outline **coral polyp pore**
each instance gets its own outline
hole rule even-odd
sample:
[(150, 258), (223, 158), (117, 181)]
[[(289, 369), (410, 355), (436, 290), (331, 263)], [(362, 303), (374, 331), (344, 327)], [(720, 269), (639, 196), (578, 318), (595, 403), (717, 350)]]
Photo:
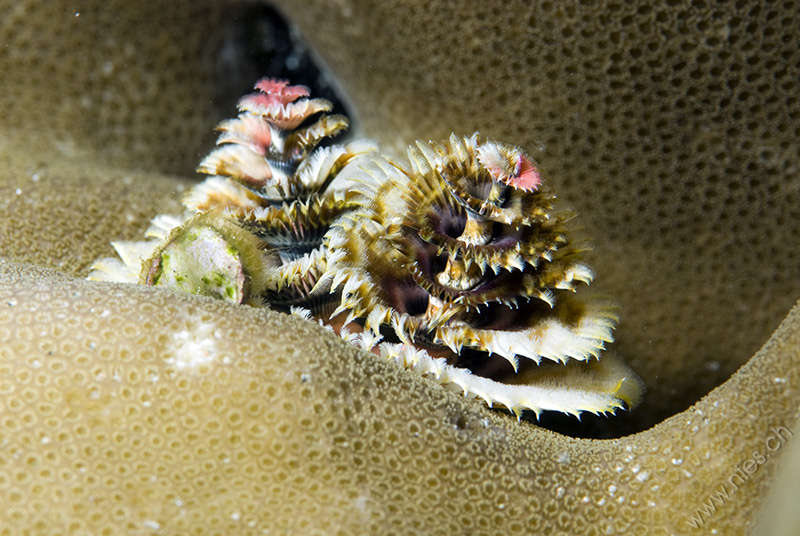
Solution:
[(408, 150), (408, 163), (378, 155), (367, 141), (320, 147), (320, 142), (348, 128), (346, 117), (327, 115), (331, 104), (322, 99), (310, 99), (306, 88), (264, 78), (255, 87), (260, 91), (239, 101), (240, 115), (219, 125), (218, 147), (201, 162), (198, 171), (211, 175), (183, 200), (188, 212), (182, 217), (157, 216), (147, 242), (115, 242), (121, 260), (98, 260), (90, 278), (132, 280), (258, 306), (265, 305), (318, 320), (339, 332), (344, 338), (467, 395), (515, 412), (607, 413), (637, 404), (643, 387), (634, 373), (604, 346), (612, 341), (617, 319), (613, 306), (600, 299), (583, 299), (578, 289), (591, 283), (594, 273), (580, 258), (585, 245), (571, 236), (569, 211), (559, 210), (538, 163), (517, 147), (471, 135), (436, 143), (419, 142)]

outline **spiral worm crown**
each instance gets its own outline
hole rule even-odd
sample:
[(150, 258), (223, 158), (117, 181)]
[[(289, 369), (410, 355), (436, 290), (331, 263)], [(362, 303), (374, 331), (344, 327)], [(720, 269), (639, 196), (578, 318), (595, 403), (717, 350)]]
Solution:
[(197, 170), (210, 176), (183, 199), (188, 212), (181, 217), (157, 216), (145, 242), (114, 242), (121, 259), (100, 259), (89, 278), (137, 281), (257, 306), (268, 305), (320, 321), (354, 343), (435, 380), (447, 387), (515, 412), (607, 413), (636, 405), (643, 389), (636, 375), (614, 355), (604, 351), (618, 321), (612, 305), (601, 300), (581, 299), (578, 289), (591, 283), (593, 271), (580, 260), (584, 244), (573, 239), (568, 226), (572, 213), (556, 210), (555, 196), (548, 191), (543, 170), (519, 148), (473, 135), (417, 145), (408, 149), (408, 164), (377, 155), (371, 143), (359, 142), (321, 147), (320, 143), (348, 128), (346, 117), (328, 114), (330, 102), (309, 97), (307, 88), (265, 78), (256, 85), (257, 92), (239, 101), (239, 117), (220, 123), (217, 147), (202, 162)]

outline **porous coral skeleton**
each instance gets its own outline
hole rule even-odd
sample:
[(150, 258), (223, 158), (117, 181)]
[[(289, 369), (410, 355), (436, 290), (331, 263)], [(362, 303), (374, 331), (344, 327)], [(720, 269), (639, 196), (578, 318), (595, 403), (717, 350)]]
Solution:
[(501, 405), (519, 416), (524, 412), (604, 413), (635, 405), (643, 391), (637, 376), (613, 354), (603, 353), (617, 321), (613, 306), (601, 300), (581, 299), (575, 289), (592, 281), (593, 271), (580, 260), (583, 245), (573, 240), (567, 226), (572, 214), (555, 210), (555, 197), (547, 190), (542, 170), (519, 148), (473, 135), (435, 143), (419, 142), (408, 150), (408, 163), (376, 155), (374, 146), (363, 141), (320, 148), (320, 142), (341, 132), (349, 124), (344, 116), (326, 115), (332, 106), (324, 99), (309, 99), (307, 88), (265, 78), (255, 86), (259, 91), (239, 101), (240, 116), (220, 123), (218, 145), (197, 168), (210, 176), (183, 200), (188, 212), (182, 217), (158, 216), (148, 232), (149, 242), (113, 242), (120, 258), (98, 260), (89, 278), (136, 281), (258, 306), (266, 304), (334, 327), (343, 338), (491, 406)]

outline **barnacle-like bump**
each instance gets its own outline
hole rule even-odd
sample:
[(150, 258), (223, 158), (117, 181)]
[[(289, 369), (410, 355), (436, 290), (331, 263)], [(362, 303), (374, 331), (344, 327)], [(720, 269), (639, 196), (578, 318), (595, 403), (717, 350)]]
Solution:
[(91, 278), (132, 280), (135, 272), (141, 284), (160, 285), (252, 305), (267, 304), (290, 313), (319, 320), (350, 342), (429, 377), (448, 388), (516, 413), (549, 411), (606, 413), (636, 405), (643, 389), (636, 375), (616, 356), (603, 353), (618, 321), (614, 306), (604, 300), (583, 298), (578, 288), (590, 284), (595, 274), (580, 258), (586, 244), (575, 239), (569, 223), (574, 214), (558, 207), (539, 165), (520, 148), (472, 135), (439, 142), (419, 142), (408, 150), (408, 163), (373, 155), (374, 147), (365, 141), (320, 148), (319, 143), (348, 127), (346, 117), (326, 115), (331, 103), (309, 97), (307, 88), (265, 78), (255, 86), (259, 91), (239, 101), (240, 116), (220, 123), (218, 145), (201, 163), (197, 171), (212, 175), (185, 197), (187, 216), (155, 218), (146, 242), (115, 242), (121, 261), (98, 260)]
[(257, 238), (245, 231), (232, 220), (216, 212), (200, 213), (172, 231), (152, 253), (140, 274), (140, 283), (155, 286), (166, 286), (190, 293), (209, 296), (237, 303), (261, 304), (259, 297), (264, 290), (269, 269), (275, 265), (271, 252), (265, 250)]

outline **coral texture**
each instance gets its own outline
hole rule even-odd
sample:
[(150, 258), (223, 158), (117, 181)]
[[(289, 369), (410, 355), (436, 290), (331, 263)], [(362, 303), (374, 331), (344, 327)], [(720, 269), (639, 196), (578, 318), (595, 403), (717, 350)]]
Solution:
[[(635, 436), (609, 441), (573, 440), (493, 412), (333, 337), (319, 326), (288, 315), (140, 286), (79, 281), (42, 269), (6, 263), (0, 264), (0, 383), (2, 402), (0, 468), (1, 534), (82, 532), (184, 534), (263, 534), (266, 530), (290, 534), (515, 534), (653, 534), (692, 533), (686, 521), (754, 450), (761, 449), (772, 425), (786, 420), (785, 409), (751, 414), (755, 400), (786, 398), (800, 376), (800, 311), (795, 311), (764, 350), (717, 392), (687, 412)], [(754, 512), (775, 465), (760, 468), (703, 529), (734, 535)], [(793, 365), (791, 373), (780, 379), (752, 374), (760, 368), (774, 369), (783, 362)], [(241, 326), (258, 326), (258, 337)]]
[[(613, 441), (571, 440), (494, 414), (362, 353), (299, 321), (151, 290), (74, 281), (31, 266), (3, 265), (2, 398), (0, 442), (3, 511), (0, 532), (56, 534), (91, 526), (105, 532), (230, 533), (229, 524), (263, 514), (290, 533), (345, 532), (361, 519), (401, 533), (439, 532), (697, 533), (686, 519), (759, 448), (773, 425), (798, 429), (800, 318), (795, 310), (758, 353), (797, 297), (798, 169), (798, 8), (791, 3), (741, 2), (602, 3), (554, 2), (286, 2), (280, 4), (303, 28), (355, 104), (362, 131), (404, 145), (416, 138), (443, 138), (451, 131), (480, 132), (531, 150), (543, 143), (547, 152), (539, 159), (595, 236), (597, 255), (591, 260), (608, 292), (624, 301), (617, 346), (650, 385), (650, 407), (642, 406), (643, 425), (660, 422), (652, 429)], [(228, 80), (218, 69), (230, 67), (231, 19), (236, 17), (238, 2), (83, 2), (77, 15), (72, 4), (29, 0), (2, 3), (0, 100), (0, 255), (80, 275), (98, 255), (111, 255), (108, 239), (138, 237), (153, 214), (177, 211), (174, 190), (186, 184), (158, 173), (189, 173), (214, 140), (206, 136), (223, 115), (208, 104)], [(122, 396), (144, 396), (144, 386), (124, 392), (108, 365), (140, 355), (127, 370), (146, 375), (150, 365), (174, 370), (179, 362), (154, 359), (176, 333), (159, 326), (187, 328), (197, 312), (209, 324), (263, 321), (265, 330), (225, 332), (227, 346), (240, 348), (245, 370), (263, 359), (259, 345), (281, 358), (313, 361), (329, 387), (304, 397), (301, 378), (269, 380), (254, 373), (235, 390), (209, 383), (157, 382), (166, 400), (185, 390), (185, 402), (138, 420), (150, 399), (128, 404)], [(193, 396), (219, 394), (225, 416), (249, 387), (280, 397), (276, 422), (242, 416), (220, 424), (219, 436), (190, 435), (196, 421), (185, 418)], [(773, 457), (714, 512), (704, 517), (701, 531), (740, 535), (748, 530), (779, 462)], [(255, 423), (265, 425), (268, 445), (281, 470), (236, 446)], [(317, 406), (338, 416), (318, 433), (307, 433), (296, 411)], [(67, 364), (76, 368), (70, 380), (99, 385), (93, 396), (122, 401), (106, 414), (87, 393), (64, 385)], [(139, 467), (166, 467), (185, 454), (190, 461), (164, 475), (135, 471), (122, 459), (129, 454)], [(343, 489), (351, 502), (340, 510), (324, 510), (325, 501)], [(184, 492), (195, 501), (185, 522), (179, 516)], [(289, 525), (300, 504), (310, 525)], [(212, 422), (209, 409), (192, 409), (192, 417)], [(144, 340), (136, 325), (151, 325), (154, 335)], [(383, 445), (383, 456), (357, 455)], [(663, 421), (707, 393), (699, 404)]]

